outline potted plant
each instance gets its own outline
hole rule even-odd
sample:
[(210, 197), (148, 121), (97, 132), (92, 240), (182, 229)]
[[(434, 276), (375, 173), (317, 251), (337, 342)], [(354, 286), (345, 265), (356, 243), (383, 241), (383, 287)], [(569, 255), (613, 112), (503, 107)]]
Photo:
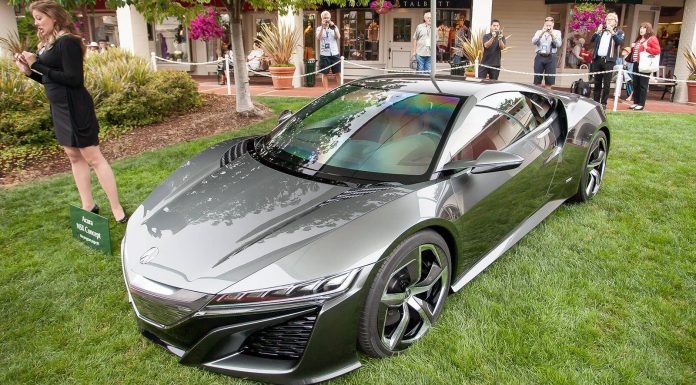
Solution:
[(462, 47), (463, 55), (470, 64), (465, 69), (465, 76), (470, 77), (475, 77), (475, 68), (473, 64), (476, 60), (481, 61), (483, 56), (484, 47), (483, 46), (483, 38), (486, 33), (482, 29), (477, 31), (473, 31), (469, 39), (465, 38), (462, 42)]
[[(686, 60), (686, 62), (689, 72), (688, 80), (696, 81), (696, 54), (693, 50), (685, 49), (683, 53)], [(688, 97), (688, 103), (696, 103), (696, 83), (687, 83)]]
[(300, 30), (294, 28), (284, 23), (278, 25), (272, 24), (265, 24), (261, 26), (261, 31), (259, 37), (260, 44), (265, 53), (271, 60), (269, 68), (272, 78), (274, 88), (281, 89), (292, 88), (292, 77), (295, 71), (295, 65), (289, 62), (295, 49), (299, 44), (301, 36)]

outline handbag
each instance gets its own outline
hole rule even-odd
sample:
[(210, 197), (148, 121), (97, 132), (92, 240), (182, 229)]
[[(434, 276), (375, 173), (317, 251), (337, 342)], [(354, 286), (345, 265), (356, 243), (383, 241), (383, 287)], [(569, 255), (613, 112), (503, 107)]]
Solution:
[(410, 65), (410, 69), (415, 70), (417, 70), (417, 61), (415, 57), (415, 56), (411, 58)]
[(645, 51), (641, 51), (639, 55), (639, 65), (638, 71), (641, 73), (650, 73), (657, 72), (659, 68), (660, 59), (660, 55), (653, 55)]

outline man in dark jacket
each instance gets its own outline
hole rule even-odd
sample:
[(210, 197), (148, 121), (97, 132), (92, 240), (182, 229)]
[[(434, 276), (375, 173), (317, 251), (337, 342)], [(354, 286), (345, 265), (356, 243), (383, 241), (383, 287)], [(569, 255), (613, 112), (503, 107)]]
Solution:
[[(609, 13), (606, 17), (604, 25), (599, 26), (597, 30), (592, 36), (591, 41), (595, 43), (593, 53), (592, 72), (609, 71), (613, 69), (619, 56), (620, 48), (624, 40), (624, 32), (617, 28), (618, 22), (618, 17), (616, 13)], [(606, 109), (607, 99), (609, 95), (612, 76), (612, 72), (595, 75), (593, 98), (598, 102)]]

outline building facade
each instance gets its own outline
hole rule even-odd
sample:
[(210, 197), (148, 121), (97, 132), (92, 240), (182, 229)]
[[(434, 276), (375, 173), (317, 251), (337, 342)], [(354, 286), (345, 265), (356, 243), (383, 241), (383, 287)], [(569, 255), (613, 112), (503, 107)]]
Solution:
[[(343, 8), (329, 6), (316, 9), (295, 10), (283, 16), (276, 12), (257, 11), (247, 5), (243, 14), (244, 52), (250, 51), (254, 40), (263, 24), (285, 22), (303, 30), (302, 46), (296, 53), (294, 61), (298, 66), (295, 85), (300, 87), (304, 60), (315, 57), (317, 50), (314, 32), (321, 11), (328, 10), (332, 15), (332, 19), (341, 30), (340, 52), (346, 58), (345, 75), (347, 79), (383, 73), (388, 70), (408, 70), (410, 63), (411, 37), (417, 25), (422, 22), (423, 13), (430, 10), (430, 0), (396, 0), (393, 8), (385, 13), (379, 13), (368, 6), (347, 7)], [(583, 51), (592, 51), (590, 40), (591, 32), (585, 33), (574, 32), (569, 26), (576, 2), (569, 0), (437, 0), (436, 26), (437, 30), (436, 68), (445, 72), (450, 66), (455, 31), (464, 20), (469, 20), (474, 31), (487, 29), (492, 19), (500, 20), (509, 48), (503, 53), (502, 68), (519, 72), (533, 73), (534, 48), (531, 43), (531, 37), (542, 25), (546, 16), (553, 16), (564, 38), (564, 46), (558, 51), (557, 72), (561, 74), (583, 74), (588, 72), (587, 63), (573, 57), (573, 48), (584, 40)], [(206, 42), (189, 40), (187, 27), (173, 17), (160, 23), (147, 23), (133, 6), (112, 10), (107, 9), (102, 3), (97, 3), (94, 12), (78, 12), (74, 14), (87, 41), (103, 39), (148, 58), (153, 51), (157, 56), (184, 63), (199, 63), (212, 61), (223, 55), (229, 47), (229, 39), (223, 38)], [(662, 61), (665, 76), (676, 75), (679, 80), (688, 77), (685, 61), (681, 54), (685, 48), (695, 50), (696, 0), (591, 0), (595, 3), (603, 3), (607, 10), (618, 13), (620, 26), (626, 34), (625, 47), (637, 38), (640, 23), (646, 21), (652, 23), (663, 48)], [(0, 1), (0, 24), (8, 31), (16, 28), (15, 15), (21, 17), (21, 10), (11, 8), (5, 1)], [(215, 64), (200, 65), (159, 63), (163, 67), (170, 67), (201, 75), (215, 73)], [(531, 82), (533, 76), (502, 71), (499, 80)], [(564, 87), (577, 78), (560, 76), (556, 83)], [(686, 101), (685, 86), (679, 85), (677, 95), (679, 101)], [(226, 19), (224, 8), (218, 8)]]

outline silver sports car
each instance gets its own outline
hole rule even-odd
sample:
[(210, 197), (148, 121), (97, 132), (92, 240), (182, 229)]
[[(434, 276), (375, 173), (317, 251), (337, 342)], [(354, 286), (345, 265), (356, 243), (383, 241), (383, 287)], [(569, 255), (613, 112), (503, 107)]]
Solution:
[(183, 364), (267, 382), (295, 384), (319, 382), (359, 368), (358, 350), (376, 358), (399, 354), (424, 337), (437, 320), (450, 293), (458, 291), (564, 202), (588, 200), (598, 192), (603, 178), (610, 139), (604, 113), (593, 100), (519, 84), (403, 75), (369, 78), (349, 83), (316, 99), (296, 113), (283, 111), (277, 127), (267, 135), (227, 140), (202, 151), (169, 176), (132, 215), (122, 245), (123, 274), (141, 333), (179, 357)]

